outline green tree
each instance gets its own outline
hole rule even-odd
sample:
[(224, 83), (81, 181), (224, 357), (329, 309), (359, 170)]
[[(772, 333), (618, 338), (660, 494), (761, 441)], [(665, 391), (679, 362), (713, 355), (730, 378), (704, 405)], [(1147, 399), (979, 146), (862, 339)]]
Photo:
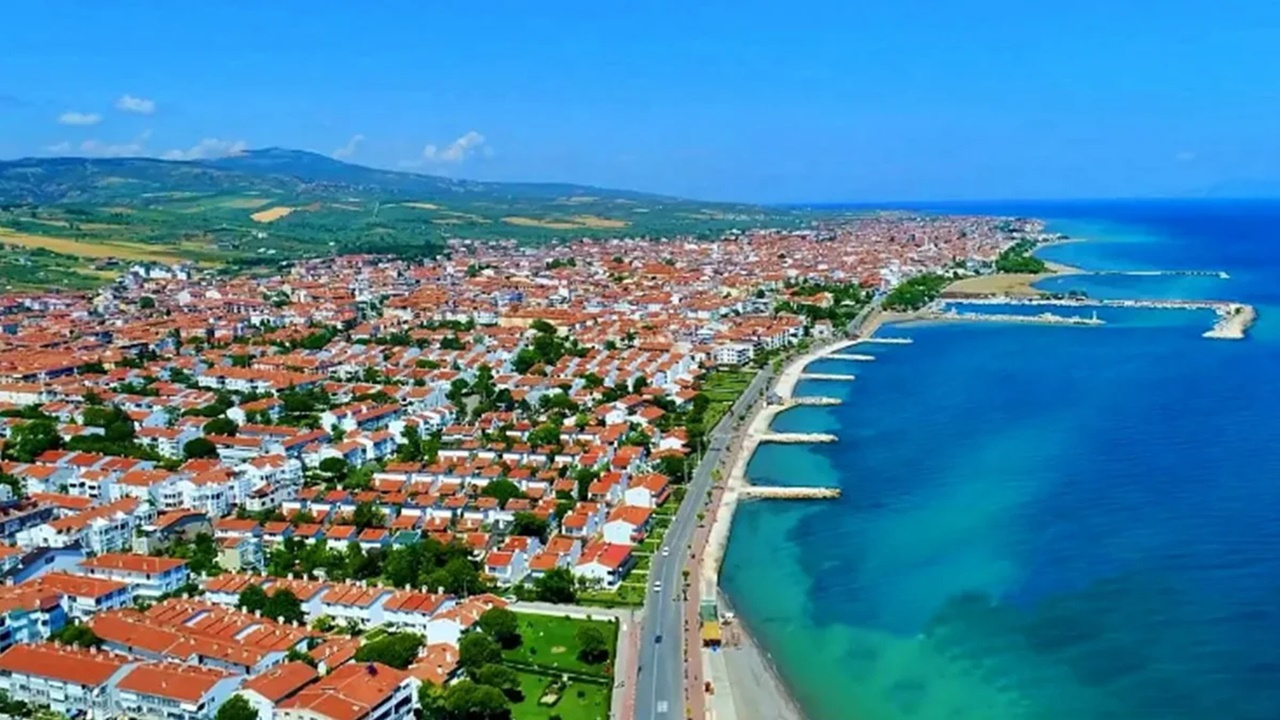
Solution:
[(445, 717), (449, 720), (509, 720), (511, 712), (507, 698), (499, 689), (490, 686), (478, 684), (469, 680), (464, 680), (450, 686), (445, 694), (444, 703)]
[(78, 623), (64, 625), (59, 631), (50, 634), (50, 640), (64, 644), (87, 648), (100, 646), (103, 642), (88, 626)]
[(270, 598), (262, 587), (256, 584), (250, 584), (243, 589), (239, 594), (237, 600), (237, 607), (247, 612), (264, 611)]
[(349, 469), (348, 463), (343, 459), (339, 457), (325, 457), (318, 465), (319, 470), (331, 479), (336, 479), (345, 476)]
[(183, 454), (185, 459), (212, 458), (217, 457), (217, 446), (209, 440), (203, 437), (197, 437), (185, 443), (183, 447)]
[(276, 590), (267, 599), (262, 609), (263, 615), (281, 622), (302, 624), (306, 618), (300, 599), (290, 590), (286, 588)]
[[(559, 428), (552, 424), (548, 423), (540, 426), (529, 432), (527, 436), (527, 442), (535, 448), (559, 445), (561, 440)], [(544, 394), (544, 398), (549, 397)]]
[(143, 310), (147, 310), (154, 309), (156, 305), (155, 299), (150, 296), (143, 296), (139, 298), (138, 307)]
[(549, 531), (549, 521), (530, 512), (517, 512), (514, 516), (510, 534), (521, 536), (546, 538)]
[(604, 634), (599, 628), (591, 625), (584, 625), (577, 630), (576, 639), (579, 646), (577, 656), (582, 662), (589, 664), (600, 664), (609, 659), (609, 653), (608, 644)]
[(474, 681), (481, 685), (497, 688), (511, 701), (519, 701), (522, 697), (519, 677), (515, 671), (510, 668), (500, 664), (490, 664), (482, 667), (474, 673)]
[(362, 645), (356, 650), (355, 659), (360, 662), (377, 662), (403, 670), (409, 667), (416, 658), (423, 643), (422, 637), (413, 633), (402, 632), (392, 633)]
[(469, 672), (477, 671), (485, 665), (500, 662), (501, 658), (501, 650), (497, 642), (486, 634), (478, 633), (469, 633), (461, 639), (459, 646), (458, 666)]
[(385, 514), (376, 505), (371, 502), (362, 502), (357, 504), (352, 516), (352, 522), (358, 530), (362, 531), (369, 528), (380, 527), (384, 524)]
[(515, 498), (522, 498), (526, 496), (515, 483), (505, 479), (499, 478), (489, 482), (482, 491), (481, 495), (498, 499), (500, 506), (505, 507), (508, 501)]
[(521, 643), (518, 619), (515, 613), (505, 608), (494, 607), (486, 611), (478, 618), (477, 623), (480, 629), (495, 640), (502, 649), (512, 649), (518, 647)]
[(535, 580), (534, 586), (536, 598), (540, 601), (545, 602), (566, 604), (573, 603), (576, 598), (576, 592), (573, 576), (567, 568), (554, 568)]
[(239, 426), (232, 420), (226, 417), (217, 417), (204, 424), (201, 431), (205, 435), (230, 436), (235, 436), (239, 430)]
[(46, 451), (60, 449), (63, 443), (55, 422), (50, 420), (29, 420), (11, 429), (9, 438), (4, 447), (5, 455), (21, 462), (30, 462)]
[(5, 485), (9, 487), (14, 499), (22, 499), (26, 494), (22, 481), (10, 474), (0, 471), (0, 485)]
[(238, 694), (234, 694), (227, 699), (218, 709), (214, 720), (258, 720), (258, 713), (244, 697)]

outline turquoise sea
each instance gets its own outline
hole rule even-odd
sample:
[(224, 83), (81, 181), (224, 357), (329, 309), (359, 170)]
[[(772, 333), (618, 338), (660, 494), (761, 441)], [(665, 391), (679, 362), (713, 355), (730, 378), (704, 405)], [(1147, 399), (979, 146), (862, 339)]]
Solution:
[(1274, 720), (1280, 717), (1280, 246), (1280, 202), (1198, 202), (947, 206), (935, 210), (1046, 217), (1051, 228), (1089, 241), (1044, 248), (1042, 257), (1093, 270), (1203, 269), (1228, 271), (1230, 277), (1104, 275), (1054, 278), (1048, 288), (1086, 290), (1091, 296), (1235, 299), (1254, 303), (1261, 316), (1245, 341), (1203, 340), (1213, 315), (1181, 310), (1111, 310), (1098, 314), (1109, 323), (1101, 327), (942, 323), (888, 326), (879, 335), (911, 337), (911, 345), (860, 345), (875, 362), (820, 360), (811, 370), (857, 374), (854, 382), (804, 381), (797, 392), (841, 397), (843, 406), (794, 408), (774, 421), (779, 430), (835, 432), (841, 440), (833, 445), (762, 447), (748, 469), (753, 481), (782, 484), (837, 484), (844, 490), (839, 501), (746, 503), (736, 519), (722, 578), (726, 592), (810, 717), (819, 720), (1191, 719)]

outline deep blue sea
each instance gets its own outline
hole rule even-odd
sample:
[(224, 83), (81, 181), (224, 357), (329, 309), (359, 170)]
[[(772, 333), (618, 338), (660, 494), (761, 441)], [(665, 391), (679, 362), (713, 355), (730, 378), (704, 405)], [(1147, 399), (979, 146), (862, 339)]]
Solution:
[(1044, 287), (1085, 290), (1094, 297), (1228, 298), (1254, 303), (1261, 316), (1245, 341), (1204, 340), (1213, 314), (1180, 310), (1107, 310), (1103, 327), (946, 323), (887, 326), (879, 335), (913, 338), (911, 345), (860, 345), (876, 361), (821, 360), (811, 370), (857, 374), (855, 382), (803, 381), (797, 392), (841, 397), (844, 405), (790, 409), (774, 422), (777, 429), (835, 432), (841, 441), (831, 445), (762, 447), (748, 472), (759, 483), (841, 486), (839, 501), (746, 503), (736, 519), (723, 573), (724, 588), (811, 718), (818, 720), (1280, 719), (1280, 261), (1280, 203), (1219, 201), (967, 206), (937, 210), (1041, 217), (1082, 242), (1044, 248), (1042, 257), (1091, 270), (1223, 269), (1230, 279), (1188, 276), (1064, 276)]

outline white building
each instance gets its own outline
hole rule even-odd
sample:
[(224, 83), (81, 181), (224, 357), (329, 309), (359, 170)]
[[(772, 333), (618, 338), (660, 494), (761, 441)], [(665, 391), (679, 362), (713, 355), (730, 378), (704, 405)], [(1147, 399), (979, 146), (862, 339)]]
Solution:
[(120, 717), (115, 711), (114, 686), (130, 667), (131, 658), (124, 655), (49, 643), (15, 645), (0, 655), (0, 688), (13, 700), (48, 706), (55, 712), (68, 716), (84, 713), (83, 717), (92, 720)]

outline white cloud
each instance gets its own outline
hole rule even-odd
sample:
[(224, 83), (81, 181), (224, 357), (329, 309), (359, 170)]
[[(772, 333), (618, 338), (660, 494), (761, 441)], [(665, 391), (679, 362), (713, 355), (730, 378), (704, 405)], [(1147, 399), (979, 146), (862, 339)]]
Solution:
[(1192, 151), (1180, 151), (1175, 155), (1175, 159), (1179, 162), (1189, 162), (1193, 161), (1197, 158), (1197, 154)]
[(350, 138), (345, 145), (333, 151), (332, 156), (337, 159), (347, 159), (353, 157), (356, 153), (360, 144), (365, 140), (365, 135), (357, 133)]
[(142, 133), (134, 140), (121, 143), (109, 143), (94, 139), (84, 140), (78, 147), (78, 154), (88, 157), (137, 157), (147, 155), (146, 144), (152, 132), (148, 130)]
[(428, 163), (459, 164), (475, 152), (483, 148), (486, 141), (484, 136), (473, 129), (442, 148), (430, 143), (425, 147), (422, 153), (422, 161)]
[(248, 147), (247, 143), (243, 140), (224, 140), (216, 138), (204, 138), (187, 150), (175, 149), (163, 153), (162, 158), (170, 160), (195, 160), (217, 158), (238, 154), (245, 151)]
[(90, 126), (95, 125), (100, 122), (102, 118), (100, 114), (94, 113), (85, 113), (69, 111), (60, 115), (57, 119), (58, 124), (73, 126)]
[(155, 110), (157, 104), (152, 100), (125, 94), (116, 101), (115, 105), (115, 109), (125, 112), (147, 115), (152, 114)]

